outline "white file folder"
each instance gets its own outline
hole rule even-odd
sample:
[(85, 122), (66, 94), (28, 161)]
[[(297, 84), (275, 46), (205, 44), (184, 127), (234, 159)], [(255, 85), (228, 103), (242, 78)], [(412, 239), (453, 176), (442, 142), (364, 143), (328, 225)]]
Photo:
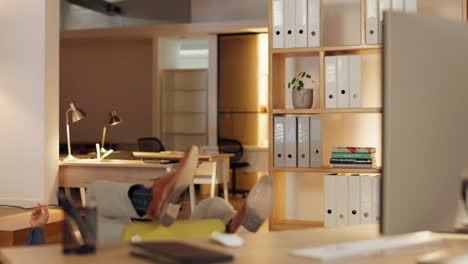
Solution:
[(395, 11), (404, 11), (405, 7), (405, 0), (392, 0), (392, 10)]
[(370, 177), (372, 182), (372, 223), (380, 223), (380, 183), (381, 177), (379, 176), (372, 176), (374, 177)]
[(271, 0), (272, 2), (272, 13), (273, 33), (272, 39), (273, 37), (273, 48), (284, 48), (284, 14), (284, 0)]
[(349, 108), (349, 56), (337, 56), (337, 108)]
[(349, 81), (350, 79), (349, 86), (349, 108), (358, 108), (362, 107), (362, 70), (361, 55), (354, 55), (349, 57)]
[(379, 0), (379, 24), (378, 39), (378, 43), (381, 44), (383, 43), (383, 13), (386, 11), (390, 11), (391, 9), (392, 0)]
[(320, 45), (320, 21), (321, 7), (320, 0), (308, 0), (308, 46), (311, 47), (319, 47)]
[(307, 47), (307, 31), (308, 33), (307, 26), (307, 0), (295, 0), (296, 2), (296, 11), (295, 32), (295, 47)]
[(360, 223), (363, 224), (369, 224), (373, 223), (372, 218), (373, 220), (372, 209), (372, 184), (371, 177), (367, 176), (359, 176), (360, 180), (360, 194), (361, 192), (360, 199), (361, 201), (360, 206), (361, 204)]
[(336, 200), (335, 185), (335, 181), (336, 175), (324, 175), (324, 226), (327, 227), (332, 227), (336, 226)]
[(327, 56), (329, 57), (325, 57), (325, 94), (326, 92), (325, 104), (326, 108), (337, 108), (337, 57), (335, 56)]
[(348, 179), (348, 197), (349, 211), (348, 209), (349, 217), (349, 224), (352, 225), (359, 225), (360, 223), (360, 177), (358, 176), (349, 176)]
[(417, 0), (405, 0), (405, 12), (408, 13), (416, 13), (417, 11)]
[(366, 0), (366, 43), (369, 44), (378, 44), (379, 26), (379, 0)]
[(297, 120), (296, 116), (286, 116), (285, 119), (285, 167), (297, 167), (297, 133), (297, 124), (296, 120)]
[(297, 156), (298, 162), (298, 167), (307, 168), (309, 167), (310, 163), (310, 140), (309, 142), (310, 134), (310, 121), (309, 116), (299, 116), (297, 119), (298, 127), (297, 125), (298, 131), (297, 135), (298, 139), (298, 143), (297, 146), (298, 152)]
[(284, 11), (285, 9), (284, 17), (284, 21), (285, 43), (285, 48), (293, 48), (296, 46), (295, 43), (295, 26), (296, 18), (295, 14), (296, 12), (295, 8), (296, 0), (285, 0), (284, 4)]
[(274, 119), (274, 166), (277, 167), (284, 167), (285, 165), (285, 159), (284, 155), (285, 147), (285, 135), (284, 131), (285, 121), (285, 117), (275, 116)]
[(336, 214), (336, 225), (339, 226), (344, 226), (349, 224), (348, 203), (348, 176), (336, 176), (335, 181), (336, 209), (337, 207)]
[(322, 166), (322, 129), (320, 116), (310, 116), (310, 135), (309, 139), (310, 143), (310, 165), (308, 165), (312, 168), (321, 168)]

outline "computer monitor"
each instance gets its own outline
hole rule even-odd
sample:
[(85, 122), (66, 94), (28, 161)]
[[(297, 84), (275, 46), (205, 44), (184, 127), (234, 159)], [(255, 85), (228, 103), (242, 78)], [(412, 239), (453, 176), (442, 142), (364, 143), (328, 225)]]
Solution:
[(391, 12), (385, 14), (383, 78), (383, 178), (381, 206), (381, 233), (386, 234), (397, 234), (422, 230), (441, 231), (452, 231), (454, 227), (455, 215), (461, 188), (460, 184), (463, 170), (468, 167), (468, 24), (421, 15)]

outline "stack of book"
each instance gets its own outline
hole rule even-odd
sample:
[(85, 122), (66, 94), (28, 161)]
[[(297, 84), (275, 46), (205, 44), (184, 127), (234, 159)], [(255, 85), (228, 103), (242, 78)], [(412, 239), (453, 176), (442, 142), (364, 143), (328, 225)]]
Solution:
[(375, 168), (375, 160), (374, 155), (376, 151), (375, 148), (363, 147), (332, 147), (332, 155), (330, 161), (330, 167), (333, 168)]

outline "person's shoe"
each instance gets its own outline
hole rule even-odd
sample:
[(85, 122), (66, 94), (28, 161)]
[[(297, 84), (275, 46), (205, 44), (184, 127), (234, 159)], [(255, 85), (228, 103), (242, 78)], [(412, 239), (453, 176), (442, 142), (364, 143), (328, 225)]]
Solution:
[(241, 225), (251, 232), (256, 232), (265, 221), (270, 215), (272, 211), (273, 205), (273, 183), (271, 177), (265, 175), (258, 181), (250, 192), (246, 200), (231, 221), (230, 228), (229, 232), (235, 233)]
[(161, 212), (164, 205), (168, 199), (170, 194), (173, 190), (177, 179), (177, 174), (173, 172), (165, 175), (159, 178), (153, 183), (152, 190), (152, 199), (148, 207), (147, 213), (150, 218), (156, 221), (160, 219)]
[(150, 206), (149, 215), (155, 220), (159, 220), (160, 223), (166, 227), (172, 225), (177, 218), (180, 207), (179, 200), (182, 194), (188, 189), (189, 185), (193, 182), (193, 178), (198, 164), (198, 147), (192, 145), (184, 154), (184, 156), (175, 168), (175, 172), (167, 175), (162, 178), (153, 184), (153, 199)]

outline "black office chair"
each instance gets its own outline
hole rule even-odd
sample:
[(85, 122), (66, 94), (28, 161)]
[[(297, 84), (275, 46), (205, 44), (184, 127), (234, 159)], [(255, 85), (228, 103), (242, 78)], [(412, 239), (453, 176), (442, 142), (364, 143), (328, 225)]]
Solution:
[(144, 152), (158, 152), (165, 151), (165, 149), (162, 143), (158, 138), (154, 137), (146, 137), (144, 138), (140, 138), (137, 140), (139, 151)]
[(234, 154), (234, 156), (230, 158), (230, 169), (232, 169), (232, 194), (241, 193), (244, 197), (248, 191), (238, 191), (236, 188), (236, 169), (242, 168), (250, 165), (246, 162), (239, 162), (243, 154), (243, 149), (242, 145), (238, 140), (232, 139), (224, 139), (222, 138), (218, 140), (218, 147), (220, 153), (227, 153)]

